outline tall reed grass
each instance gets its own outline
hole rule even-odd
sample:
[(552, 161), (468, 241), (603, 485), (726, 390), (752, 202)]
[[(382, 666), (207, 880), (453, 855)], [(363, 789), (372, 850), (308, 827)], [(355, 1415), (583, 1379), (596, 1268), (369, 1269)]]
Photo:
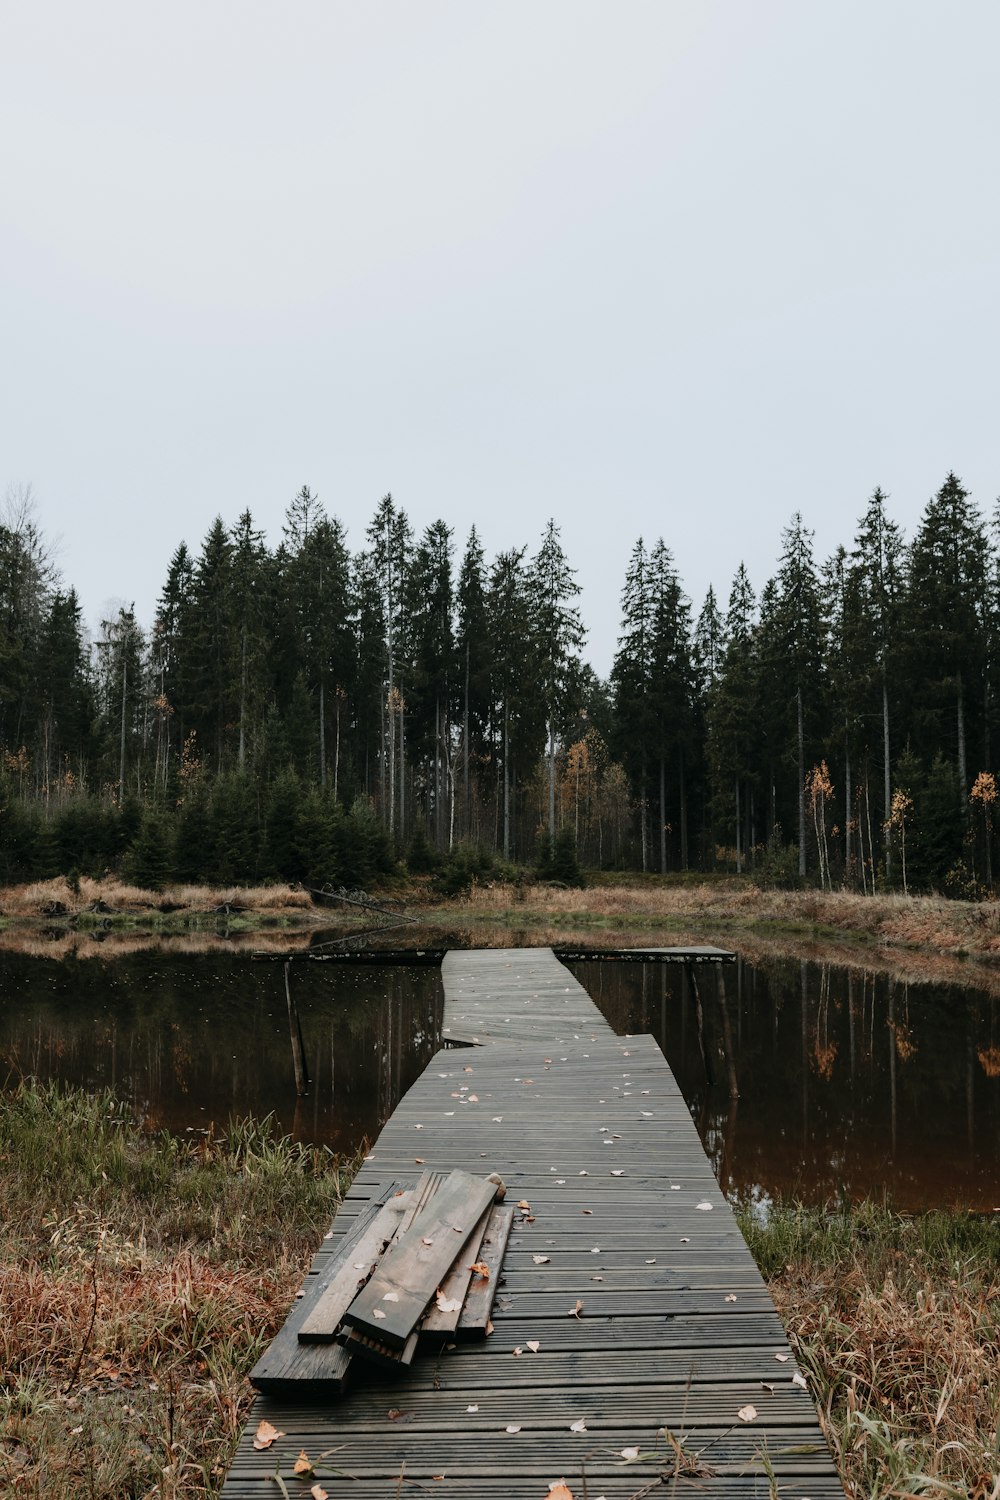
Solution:
[(41, 1500), (74, 1495), (100, 1500), (155, 1496), (175, 1500), (217, 1493), (251, 1398), (245, 1372), (281, 1323), (302, 1277), (310, 1252), (325, 1231), (354, 1167), (277, 1135), (270, 1121), (234, 1123), (219, 1135), (145, 1138), (114, 1096), (24, 1084), (0, 1096), (0, 1187), (4, 1202), (0, 1252), (0, 1493)]
[(937, 1213), (907, 1219), (871, 1202), (839, 1215), (790, 1207), (773, 1210), (765, 1226), (748, 1210), (740, 1214), (742, 1229), (768, 1283), (802, 1369), (806, 1372), (847, 1491), (859, 1500), (903, 1500), (914, 1495), (956, 1500), (997, 1500), (1000, 1495), (1000, 1218)]

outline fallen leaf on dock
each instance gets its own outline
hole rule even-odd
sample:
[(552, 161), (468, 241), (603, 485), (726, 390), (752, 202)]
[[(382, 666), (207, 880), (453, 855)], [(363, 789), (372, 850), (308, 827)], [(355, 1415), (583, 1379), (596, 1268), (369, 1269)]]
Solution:
[(569, 1309), (568, 1315), (579, 1319), (584, 1306), (583, 1302), (579, 1299), (577, 1299), (573, 1308)]
[(537, 1265), (548, 1263), (550, 1260), (550, 1256), (539, 1254), (532, 1255), (533, 1262)]
[(415, 1158), (414, 1160), (415, 1164), (420, 1164), (420, 1165), (424, 1164), (424, 1158)]
[(468, 1102), (479, 1102), (477, 1094), (471, 1093), (468, 1096)]
[(505, 1429), (506, 1434), (518, 1434), (521, 1430), (521, 1426), (518, 1424), (510, 1424)]
[(445, 1313), (460, 1311), (462, 1304), (461, 1300), (456, 1298), (448, 1298), (439, 1288), (435, 1300), (438, 1310)]
[(690, 1243), (690, 1237), (680, 1237), (680, 1243), (686, 1244)]
[(385, 1293), (382, 1300), (389, 1302), (399, 1302), (399, 1296), (397, 1292), (390, 1291)]
[(312, 1463), (303, 1449), (293, 1465), (293, 1473), (299, 1476), (312, 1475), (314, 1471)]
[(646, 1259), (645, 1264), (648, 1265), (656, 1265), (656, 1258)]
[(769, 1393), (774, 1394), (775, 1390), (775, 1386), (766, 1382), (762, 1381), (761, 1384), (762, 1388), (769, 1392)]
[(585, 1423), (585, 1419), (582, 1418), (571, 1424), (569, 1430), (575, 1433), (585, 1433), (587, 1430)]
[(422, 1244), (426, 1246), (432, 1246), (434, 1242), (432, 1238), (422, 1237)]
[(611, 1171), (611, 1175), (618, 1177), (626, 1175), (623, 1169), (615, 1169)]
[(806, 1389), (807, 1387), (807, 1381), (800, 1373), (796, 1372), (792, 1377), (792, 1383)]
[(478, 1404), (472, 1404), (467, 1406), (466, 1411), (468, 1413), (475, 1413), (479, 1411)]
[(583, 1215), (590, 1216), (593, 1214), (593, 1210), (585, 1208), (581, 1210)]
[(481, 1261), (472, 1264), (469, 1268), (472, 1273), (488, 1281), (490, 1274), (490, 1269), (487, 1263)]
[(373, 1310), (373, 1317), (377, 1320), (385, 1320), (386, 1316), (385, 1312), (377, 1308)]
[(749, 1404), (739, 1409), (737, 1415), (740, 1420), (746, 1423), (752, 1422), (756, 1420), (758, 1414), (756, 1409), (753, 1405)]
[(522, 1199), (517, 1204), (517, 1208), (525, 1212), (530, 1212), (530, 1205), (527, 1200)]
[(775, 1353), (773, 1358), (777, 1361), (783, 1363), (787, 1362), (790, 1356), (786, 1353)]
[(711, 1203), (707, 1201), (697, 1203), (696, 1208), (701, 1211), (711, 1211), (712, 1207)]
[(734, 1303), (738, 1300), (736, 1294), (727, 1294), (724, 1299), (726, 1303)]
[(574, 1500), (572, 1493), (563, 1480), (559, 1481), (550, 1483), (549, 1489), (547, 1493), (546, 1500)]
[(501, 1114), (501, 1116), (493, 1117), (492, 1118), (493, 1123), (502, 1123), (503, 1117)]
[(252, 1444), (256, 1450), (261, 1451), (268, 1449), (277, 1439), (285, 1435), (264, 1418), (259, 1424)]
[(538, 1340), (528, 1340), (525, 1345), (531, 1352), (535, 1353), (539, 1352), (540, 1344)]
[(329, 1500), (329, 1492), (318, 1483), (311, 1487), (309, 1493), (313, 1500)]
[(513, 1357), (520, 1357), (523, 1352), (522, 1346), (516, 1346), (512, 1351)]
[(637, 1459), (640, 1451), (638, 1447), (627, 1447), (620, 1450), (620, 1456), (627, 1462), (631, 1462)]

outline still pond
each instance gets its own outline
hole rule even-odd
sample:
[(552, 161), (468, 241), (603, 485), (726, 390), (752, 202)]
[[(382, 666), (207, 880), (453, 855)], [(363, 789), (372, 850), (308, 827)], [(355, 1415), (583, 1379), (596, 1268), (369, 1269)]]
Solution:
[[(883, 1194), (902, 1210), (955, 1205), (989, 1211), (1000, 1206), (1000, 1000), (977, 990), (903, 983), (794, 960), (776, 960), (756, 968), (742, 962), (726, 970), (724, 997), (712, 971), (700, 970), (696, 989), (680, 967), (583, 961), (572, 969), (618, 1033), (652, 1032), (671, 1065), (723, 1188), (730, 1196), (760, 1199), (783, 1195), (818, 1204)], [(295, 963), (292, 979), (312, 1082), (307, 1098), (296, 1099), (282, 965), (222, 953), (172, 955), (156, 953), (64, 960), (0, 954), (0, 1084), (25, 1076), (112, 1089), (132, 1102), (149, 1129), (222, 1129), (231, 1117), (273, 1114), (282, 1132), (346, 1153), (373, 1136), (441, 1043), (442, 987), (437, 967)]]

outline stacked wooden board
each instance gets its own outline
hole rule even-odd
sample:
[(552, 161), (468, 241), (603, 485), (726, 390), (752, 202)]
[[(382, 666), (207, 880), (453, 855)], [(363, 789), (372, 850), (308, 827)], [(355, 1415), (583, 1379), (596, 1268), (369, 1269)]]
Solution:
[[(225, 1500), (272, 1496), (276, 1477), (304, 1498), (315, 1481), (332, 1496), (437, 1495), (542, 1500), (561, 1479), (575, 1496), (619, 1500), (645, 1493), (790, 1500), (832, 1500), (843, 1495), (805, 1385), (764, 1285), (717, 1185), (675, 1082), (652, 1038), (617, 1038), (567, 971), (545, 949), (449, 955), (444, 966), (447, 1023), (455, 1035), (479, 1035), (482, 1045), (441, 1051), (386, 1124), (308, 1278), (314, 1285), (349, 1229), (420, 1170), (501, 1173), (514, 1216), (489, 1338), (445, 1337), (439, 1348), (388, 1377), (373, 1367), (336, 1404), (310, 1398), (325, 1395), (321, 1370), (300, 1363), (341, 1353), (337, 1346), (297, 1343), (300, 1397), (259, 1397), (223, 1492)], [(263, 1418), (282, 1434), (264, 1454), (253, 1450), (253, 1434)], [(305, 1450), (319, 1479), (293, 1483), (293, 1463)]]

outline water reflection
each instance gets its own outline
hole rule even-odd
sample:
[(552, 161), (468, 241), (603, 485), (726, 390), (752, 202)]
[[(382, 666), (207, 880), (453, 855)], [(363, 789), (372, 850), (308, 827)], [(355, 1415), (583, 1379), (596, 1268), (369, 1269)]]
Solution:
[[(618, 1032), (652, 1032), (671, 1064), (724, 1190), (745, 1196), (792, 1195), (811, 1203), (885, 1193), (901, 1208), (957, 1204), (986, 1209), (1000, 1208), (1000, 1000), (977, 990), (913, 984), (824, 964), (785, 959), (692, 971), (653, 964), (580, 963), (574, 970)], [(293, 963), (290, 973), (312, 1082), (306, 1098), (296, 1099), (282, 965), (214, 951), (200, 955), (161, 953), (56, 960), (0, 954), (0, 1083), (7, 1072), (113, 1088), (136, 1103), (151, 1128), (222, 1127), (230, 1115), (275, 1113), (282, 1131), (345, 1152), (374, 1135), (440, 1044), (442, 991), (437, 967)]]
[(112, 1088), (135, 1103), (149, 1128), (185, 1129), (214, 1123), (220, 1129), (231, 1116), (275, 1114), (283, 1132), (351, 1152), (365, 1136), (371, 1139), (440, 1044), (442, 989), (437, 968), (381, 967), (363, 969), (328, 965), (293, 964), (291, 981), (299, 1013), (311, 1081), (307, 1097), (296, 1099), (282, 965), (211, 954), (197, 957), (150, 955), (59, 962), (6, 955), (0, 961), (3, 1004), (0, 1014), (0, 1082), (6, 1073)]
[(661, 1045), (681, 1088), (725, 1192), (754, 1197), (783, 1194), (818, 1203), (885, 1193), (902, 1209), (954, 1204), (990, 1210), (1000, 1204), (1000, 1001), (977, 991), (914, 984), (804, 961), (784, 960), (753, 968), (744, 962), (715, 972), (645, 964), (580, 963), (574, 970), (609, 1020), (621, 1032), (651, 1032)]

